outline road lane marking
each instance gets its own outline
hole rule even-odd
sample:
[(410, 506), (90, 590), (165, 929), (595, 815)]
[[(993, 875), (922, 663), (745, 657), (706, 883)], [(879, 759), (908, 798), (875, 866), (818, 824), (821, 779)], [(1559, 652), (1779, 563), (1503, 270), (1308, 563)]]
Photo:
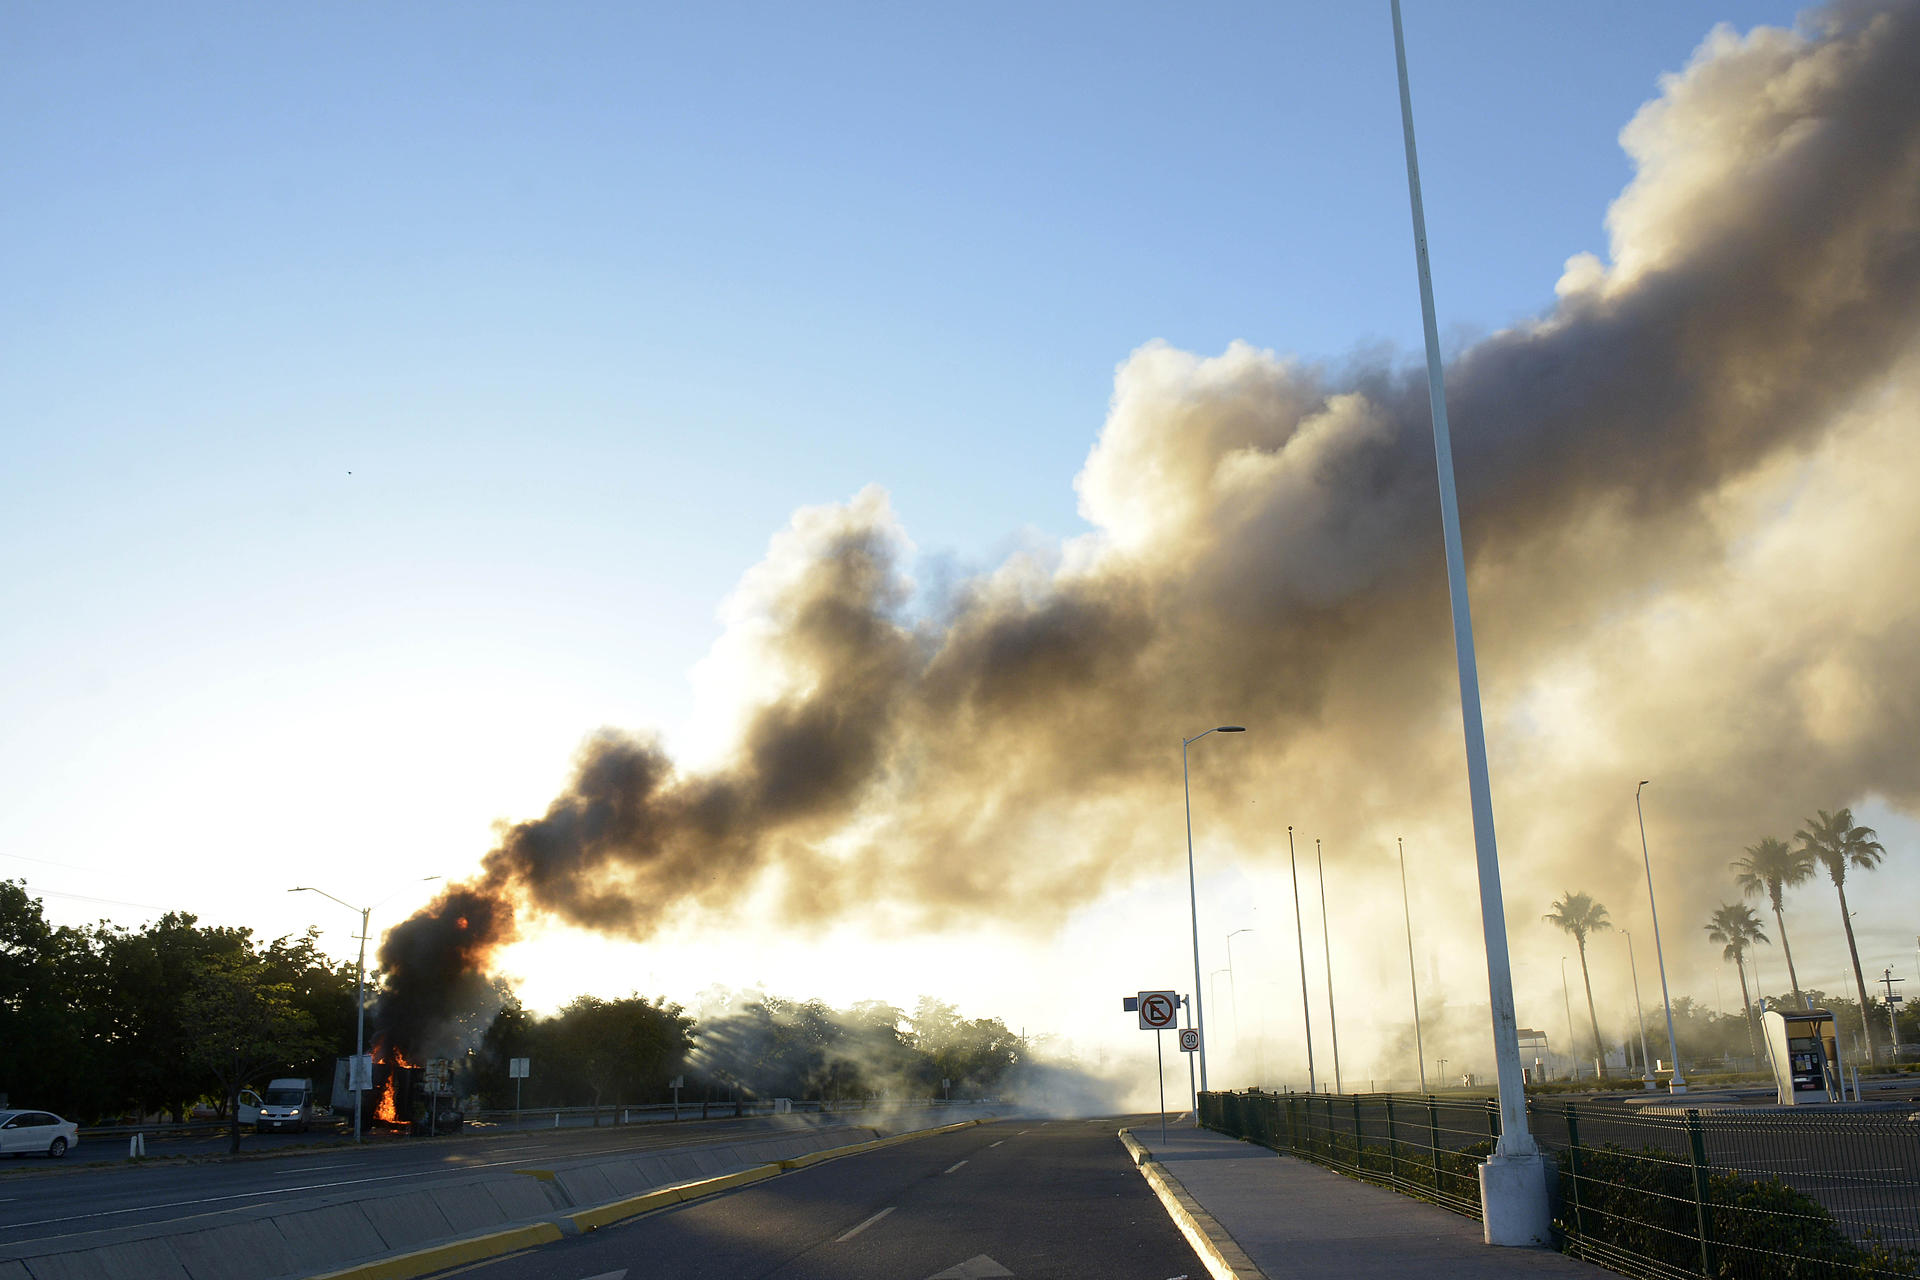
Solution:
[(968, 1162), (964, 1159), (957, 1162), (942, 1172), (945, 1174), (950, 1174), (958, 1169)]
[(989, 1149), (1002, 1145), (1003, 1139), (989, 1144)]
[(850, 1240), (877, 1223), (893, 1212), (895, 1207), (890, 1206), (878, 1212), (835, 1239), (834, 1243), (842, 1243)]

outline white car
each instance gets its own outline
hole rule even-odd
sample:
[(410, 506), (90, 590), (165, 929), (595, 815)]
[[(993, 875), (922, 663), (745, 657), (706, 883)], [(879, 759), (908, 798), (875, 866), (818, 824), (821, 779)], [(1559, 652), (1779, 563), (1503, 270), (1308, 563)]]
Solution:
[(60, 1158), (78, 1142), (78, 1126), (51, 1113), (39, 1111), (10, 1110), (0, 1112), (0, 1152), (13, 1156), (25, 1154), (43, 1154), (51, 1158)]

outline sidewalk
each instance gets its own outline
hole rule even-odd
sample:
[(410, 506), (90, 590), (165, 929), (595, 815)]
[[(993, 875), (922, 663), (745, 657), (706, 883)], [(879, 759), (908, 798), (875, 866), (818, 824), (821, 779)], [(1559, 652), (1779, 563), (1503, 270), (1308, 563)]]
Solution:
[(1539, 1277), (1596, 1280), (1614, 1273), (1545, 1249), (1499, 1248), (1483, 1244), (1480, 1223), (1427, 1203), (1213, 1131), (1170, 1127), (1165, 1142), (1157, 1123), (1133, 1128), (1131, 1138), (1153, 1158), (1141, 1168), (1218, 1280), (1312, 1276), (1315, 1280), (1416, 1275), (1451, 1280)]

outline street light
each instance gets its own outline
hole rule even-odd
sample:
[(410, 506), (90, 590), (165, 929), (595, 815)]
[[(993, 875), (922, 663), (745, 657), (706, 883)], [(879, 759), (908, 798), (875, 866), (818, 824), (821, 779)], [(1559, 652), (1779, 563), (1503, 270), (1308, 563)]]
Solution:
[(1321, 840), (1316, 837), (1316, 861), (1318, 869), (1320, 893), (1323, 915), (1323, 946), (1325, 954), (1329, 1004), (1329, 1022), (1332, 1041), (1336, 1095), (1342, 1092), (1337, 1030), (1337, 1014), (1334, 1001), (1334, 990), (1331, 968), (1330, 945), (1324, 875), (1324, 864), (1321, 854)]
[(1677, 1041), (1674, 1032), (1670, 1000), (1657, 918), (1650, 864), (1640, 797), (1641, 791), (1651, 780), (1640, 780), (1635, 793), (1636, 812), (1643, 846), (1643, 863), (1646, 873), (1649, 892), (1649, 900), (1665, 1009), (1665, 1016), (1673, 1065), (1669, 1088), (1672, 1093), (1686, 1093), (1686, 1085), (1677, 1049)]
[(1651, 1069), (1651, 1061), (1646, 1039), (1644, 1016), (1637, 979), (1637, 966), (1634, 957), (1630, 931), (1623, 930), (1629, 950), (1629, 958), (1636, 1004), (1636, 1015), (1639, 1025), (1639, 1032), (1642, 1048), (1643, 1085), (1646, 1091), (1655, 1091), (1656, 1082)]
[[(1233, 969), (1233, 961), (1231, 945), (1232, 939), (1239, 934), (1254, 931), (1253, 927), (1245, 927), (1227, 933), (1225, 938), (1230, 986), (1230, 996), (1233, 1012), (1233, 1028), (1236, 1052), (1240, 1051), (1238, 1021), (1237, 992), (1237, 981)], [(1259, 1086), (1263, 1073), (1260, 1063), (1259, 1042), (1257, 1037), (1256, 1042), (1256, 1087)]]
[(1426, 1094), (1427, 1086), (1424, 1065), (1424, 1056), (1418, 1000), (1413, 941), (1410, 917), (1410, 902), (1407, 889), (1403, 839), (1396, 837), (1403, 888), (1403, 911), (1405, 915), (1408, 944), (1410, 985), (1416, 1034), (1416, 1057), (1419, 1068), (1421, 1094)]
[(1479, 1168), (1484, 1242), (1504, 1247), (1546, 1244), (1552, 1232), (1546, 1161), (1530, 1131), (1519, 1056), (1517, 1014), (1514, 1002), (1484, 728), (1437, 321), (1417, 157), (1400, 0), (1390, 0), (1417, 276), (1420, 291), (1444, 556), (1446, 562), (1488, 978), (1491, 1024), (1501, 1124), (1493, 1153)]
[[(1187, 758), (1187, 747), (1212, 733), (1245, 733), (1245, 726), (1221, 725), (1190, 738), (1183, 738), (1182, 756), (1186, 819), (1194, 977), (1195, 1028), (1199, 1035), (1198, 1063), (1199, 1073), (1199, 1091), (1208, 1091), (1204, 1009), (1200, 991), (1202, 983), (1198, 944), (1197, 909), (1197, 891), (1195, 882), (1192, 835), (1190, 786)], [(1200, 1116), (1196, 1095), (1193, 1101), (1196, 1127)]]
[(1563, 955), (1561, 961), (1563, 988), (1563, 999), (1565, 1003), (1568, 1032), (1568, 1046), (1573, 1078), (1579, 1080), (1579, 1066), (1571, 1014), (1570, 998), (1566, 970), (1567, 957)]
[[(364, 1056), (364, 1023), (365, 1015), (364, 992), (364, 954), (369, 932), (368, 923), (371, 911), (390, 899), (402, 890), (396, 890), (381, 901), (366, 907), (357, 907), (323, 890), (306, 885), (287, 890), (291, 892), (314, 892), (360, 914), (361, 920), (358, 957), (356, 965), (356, 1058)], [(355, 1089), (355, 1141), (361, 1143), (363, 1132), (362, 1104), (365, 1090)], [(438, 880), (443, 877), (437, 875), (422, 878), (421, 882)]]
[(1304, 1037), (1309, 1078), (1309, 1093), (1317, 1092), (1312, 1045), (1310, 1009), (1304, 954), (1304, 935), (1302, 927), (1298, 886), (1297, 861), (1294, 850), (1293, 827), (1288, 825), (1289, 852), (1296, 920), (1296, 936), (1298, 945), (1302, 994)]

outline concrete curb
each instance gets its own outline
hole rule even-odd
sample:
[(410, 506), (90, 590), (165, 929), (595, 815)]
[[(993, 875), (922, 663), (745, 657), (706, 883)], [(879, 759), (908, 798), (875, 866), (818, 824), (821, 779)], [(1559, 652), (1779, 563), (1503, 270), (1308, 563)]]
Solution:
[(459, 1265), (483, 1260), (561, 1240), (565, 1234), (552, 1222), (542, 1222), (432, 1247), (315, 1276), (310, 1280), (408, 1280)]
[(1215, 1218), (1207, 1212), (1128, 1130), (1119, 1130), (1119, 1139), (1173, 1221), (1194, 1249), (1214, 1280), (1270, 1280)]

